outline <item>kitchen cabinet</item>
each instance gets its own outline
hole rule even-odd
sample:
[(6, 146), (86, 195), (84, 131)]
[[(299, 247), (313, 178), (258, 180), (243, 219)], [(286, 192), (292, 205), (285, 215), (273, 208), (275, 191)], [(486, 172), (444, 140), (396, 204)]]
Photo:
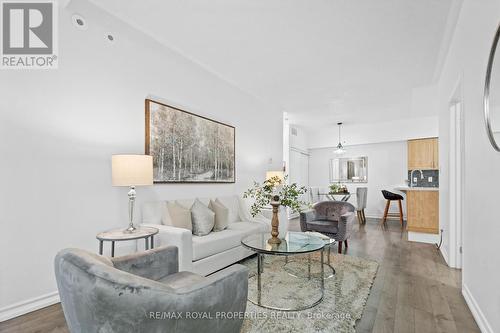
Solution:
[(421, 190), (407, 190), (407, 231), (437, 234), (439, 233), (439, 192), (430, 190), (429, 191)]
[(429, 138), (425, 139), (408, 140), (408, 170), (414, 170), (419, 169), (424, 170), (439, 169), (439, 160), (438, 155), (439, 151), (438, 144), (438, 138)]

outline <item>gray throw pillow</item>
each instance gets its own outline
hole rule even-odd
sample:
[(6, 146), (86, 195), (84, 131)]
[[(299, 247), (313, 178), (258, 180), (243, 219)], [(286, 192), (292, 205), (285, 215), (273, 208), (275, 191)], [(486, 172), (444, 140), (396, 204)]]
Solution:
[(192, 233), (198, 236), (203, 236), (209, 234), (212, 230), (214, 226), (215, 222), (215, 213), (206, 206), (200, 201), (197, 198), (191, 208), (191, 216), (193, 228)]
[(227, 227), (229, 223), (229, 210), (222, 204), (216, 201), (210, 200), (208, 208), (212, 210), (215, 214), (215, 220), (214, 231), (221, 231), (227, 228)]
[(192, 224), (191, 213), (189, 209), (182, 206), (175, 202), (168, 202), (167, 205), (168, 213), (170, 217), (169, 225), (176, 227), (183, 228), (187, 229), (191, 231), (192, 229)]

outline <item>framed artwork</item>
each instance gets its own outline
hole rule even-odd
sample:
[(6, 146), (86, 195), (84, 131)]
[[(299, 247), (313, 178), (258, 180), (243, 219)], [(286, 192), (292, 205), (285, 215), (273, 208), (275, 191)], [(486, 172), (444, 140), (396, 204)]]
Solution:
[(235, 127), (213, 120), (155, 101), (146, 99), (145, 104), (146, 144), (145, 153), (153, 156), (154, 183), (235, 183)]

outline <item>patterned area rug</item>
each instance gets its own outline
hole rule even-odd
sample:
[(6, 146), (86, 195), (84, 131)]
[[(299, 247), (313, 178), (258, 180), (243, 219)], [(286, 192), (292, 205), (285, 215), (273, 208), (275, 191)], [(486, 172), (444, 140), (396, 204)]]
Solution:
[[(311, 309), (300, 311), (280, 311), (266, 309), (249, 302), (247, 306), (247, 317), (244, 322), (241, 332), (355, 332), (355, 321), (360, 319), (379, 265), (375, 261), (344, 255), (332, 255), (332, 265), (337, 273), (330, 278), (325, 279), (325, 289), (323, 301)], [(308, 255), (289, 257), (294, 259), (286, 263), (284, 257), (272, 256), (265, 256), (264, 271), (262, 275), (262, 294), (261, 303), (282, 308), (301, 306), (306, 303), (311, 304), (321, 296), (321, 288), (319, 255), (312, 255), (311, 278), (308, 273)], [(243, 261), (242, 264), (250, 268), (249, 289), (249, 298), (256, 299), (257, 295), (257, 281), (256, 277), (257, 263), (256, 256)], [(325, 276), (331, 275), (332, 271), (328, 266), (324, 264)]]

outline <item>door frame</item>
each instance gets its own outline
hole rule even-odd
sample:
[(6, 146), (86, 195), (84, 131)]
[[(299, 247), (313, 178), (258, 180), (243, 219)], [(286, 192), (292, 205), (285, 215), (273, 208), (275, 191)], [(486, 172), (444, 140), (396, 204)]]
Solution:
[(464, 168), (465, 163), (464, 154), (465, 145), (464, 134), (464, 109), (462, 96), (462, 80), (459, 79), (451, 96), (449, 104), (449, 123), (450, 127), (449, 140), (450, 138), (449, 147), (449, 211), (449, 266), (455, 268), (463, 268), (463, 245), (464, 239), (463, 230), (464, 208), (464, 187), (465, 183)]

